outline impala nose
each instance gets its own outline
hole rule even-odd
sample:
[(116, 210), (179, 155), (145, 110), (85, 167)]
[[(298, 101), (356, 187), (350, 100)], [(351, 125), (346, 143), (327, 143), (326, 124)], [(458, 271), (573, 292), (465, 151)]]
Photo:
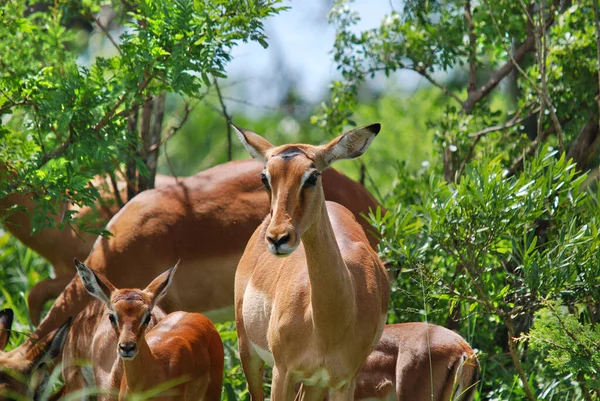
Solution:
[(268, 247), (269, 251), (276, 255), (286, 255), (290, 252), (289, 245), (291, 238), (290, 232), (286, 232), (281, 234), (270, 234), (272, 233), (267, 234), (266, 238), (268, 242)]
[(121, 357), (126, 358), (132, 358), (135, 356), (136, 350), (136, 343), (134, 342), (123, 342), (119, 343), (119, 349), (120, 349), (119, 353)]

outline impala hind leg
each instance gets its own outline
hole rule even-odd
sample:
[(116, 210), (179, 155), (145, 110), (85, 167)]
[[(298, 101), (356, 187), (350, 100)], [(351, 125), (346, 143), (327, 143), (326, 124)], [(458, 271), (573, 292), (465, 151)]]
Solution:
[(350, 401), (354, 399), (354, 394), (356, 385), (355, 380), (353, 380), (338, 390), (331, 390), (328, 399), (330, 401)]
[(327, 395), (329, 388), (325, 387), (310, 386), (302, 385), (296, 397), (296, 401), (323, 401)]
[(295, 386), (296, 382), (292, 380), (292, 376), (288, 373), (287, 369), (283, 369), (277, 366), (273, 366), (273, 375), (271, 397), (271, 401), (291, 401), (295, 400)]

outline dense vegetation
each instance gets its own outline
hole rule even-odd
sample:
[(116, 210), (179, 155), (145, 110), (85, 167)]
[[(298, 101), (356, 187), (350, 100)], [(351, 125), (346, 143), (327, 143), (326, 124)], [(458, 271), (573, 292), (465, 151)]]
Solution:
[[(252, 121), (252, 128), (277, 143), (292, 137), (314, 142), (342, 131), (345, 126), (381, 121), (383, 132), (359, 162), (343, 162), (342, 169), (366, 185), (388, 210), (388, 215), (372, 212), (373, 227), (383, 235), (380, 256), (392, 264), (395, 272), (388, 322), (429, 321), (457, 330), (478, 350), (483, 372), (476, 400), (600, 400), (600, 287), (600, 208), (597, 182), (600, 144), (598, 103), (600, 43), (597, 2), (548, 0), (406, 1), (389, 12), (377, 28), (357, 33), (352, 3), (337, 1), (328, 16), (337, 33), (332, 57), (342, 76), (331, 84), (331, 96), (309, 116), (285, 111), (263, 113)], [(41, 206), (34, 216), (35, 230), (54, 223), (48, 217), (65, 197), (78, 204), (90, 204), (98, 193), (87, 185), (92, 176), (103, 172), (132, 181), (131, 195), (151, 186), (157, 159), (140, 149), (165, 147), (169, 137), (169, 160), (162, 152), (159, 170), (185, 175), (244, 153), (228, 144), (223, 117), (211, 109), (220, 102), (214, 78), (224, 76), (231, 46), (241, 40), (267, 41), (262, 30), (263, 19), (279, 10), (271, 2), (223, 0), (207, 2), (171, 1), (167, 8), (148, 0), (135, 7), (114, 1), (115, 22), (130, 27), (120, 36), (117, 54), (80, 66), (76, 61), (87, 47), (85, 26), (103, 27), (96, 16), (101, 3), (61, 1), (33, 9), (20, 0), (0, 10), (0, 44), (11, 51), (0, 60), (0, 156), (14, 179), (0, 181), (0, 196), (32, 192)], [(20, 331), (30, 330), (23, 296), (34, 283), (50, 274), (49, 266), (5, 233), (0, 239), (1, 306), (16, 308)], [(233, 324), (220, 326), (226, 345), (225, 399), (245, 398), (244, 381), (236, 356)], [(371, 80), (385, 74), (391, 83), (399, 70), (412, 72), (431, 84), (409, 95), (395, 88), (376, 95), (369, 89)], [(151, 135), (165, 111), (181, 114), (184, 125), (165, 122), (165, 132)], [(293, 120), (299, 128), (286, 133), (283, 119)]]

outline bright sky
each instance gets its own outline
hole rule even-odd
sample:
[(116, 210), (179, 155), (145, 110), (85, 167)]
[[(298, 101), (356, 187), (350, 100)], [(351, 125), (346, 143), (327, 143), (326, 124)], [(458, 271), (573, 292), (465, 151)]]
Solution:
[[(284, 2), (292, 8), (267, 20), (265, 24), (269, 46), (266, 50), (256, 43), (242, 44), (234, 49), (232, 61), (227, 68), (230, 87), (227, 91), (228, 96), (246, 100), (257, 105), (272, 106), (278, 104), (285, 78), (291, 78), (302, 96), (311, 103), (316, 103), (326, 97), (329, 82), (337, 75), (330, 52), (333, 47), (335, 33), (334, 28), (327, 23), (326, 17), (330, 7), (329, 1), (319, 0), (298, 0)], [(384, 15), (390, 12), (392, 5), (397, 10), (400, 6), (400, 0), (358, 0), (350, 4), (351, 8), (357, 11), (362, 18), (356, 29), (360, 31), (378, 26)], [(413, 87), (412, 81), (416, 78), (411, 75), (403, 78), (403, 86)]]

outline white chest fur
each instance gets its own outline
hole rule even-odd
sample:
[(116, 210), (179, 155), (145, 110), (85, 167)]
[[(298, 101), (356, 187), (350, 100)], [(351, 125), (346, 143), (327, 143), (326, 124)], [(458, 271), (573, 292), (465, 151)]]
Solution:
[(271, 315), (271, 302), (265, 294), (257, 289), (250, 282), (246, 288), (243, 300), (242, 312), (245, 329), (253, 348), (260, 358), (266, 363), (273, 366), (274, 362), (273, 356), (270, 349), (266, 335), (268, 328)]

